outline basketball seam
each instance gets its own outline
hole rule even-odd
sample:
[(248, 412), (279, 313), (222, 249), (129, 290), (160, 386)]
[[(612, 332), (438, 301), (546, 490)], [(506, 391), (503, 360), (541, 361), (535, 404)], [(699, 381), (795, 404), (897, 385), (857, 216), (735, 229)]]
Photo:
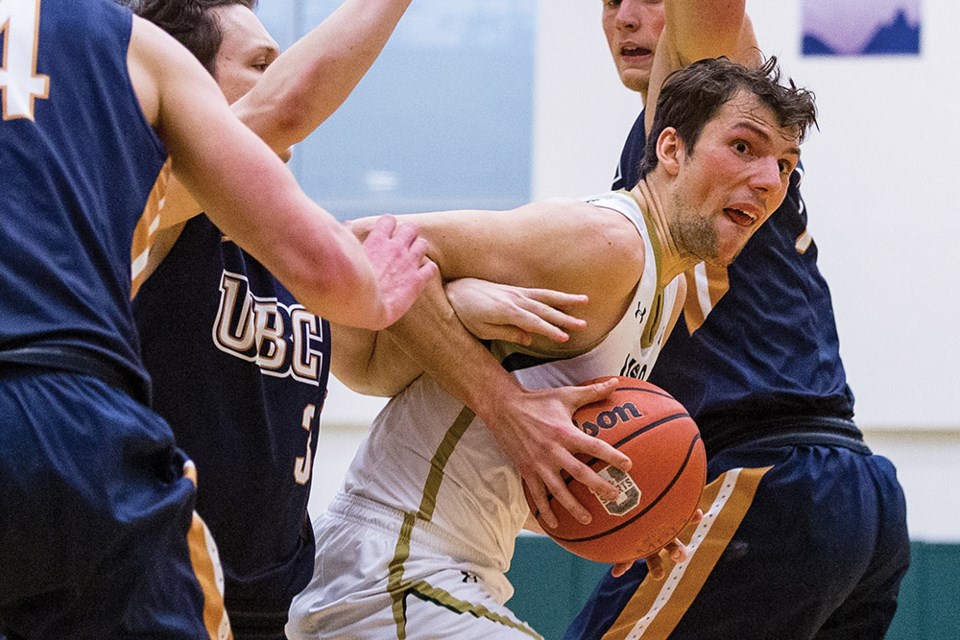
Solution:
[(551, 533), (551, 537), (559, 541), (570, 542), (584, 542), (593, 540), (604, 537), (617, 531), (627, 526), (647, 513), (660, 502), (660, 501), (676, 483), (688, 465), (696, 443), (701, 440), (700, 434), (698, 432), (691, 442), (684, 460), (674, 476), (664, 489), (644, 508), (639, 512), (628, 519), (612, 528), (599, 533), (588, 536), (577, 538), (572, 538), (562, 537), (555, 534)]
[[(610, 444), (615, 448), (619, 449), (620, 446), (634, 438), (655, 428), (678, 419), (690, 417), (688, 413), (677, 413), (660, 419), (647, 425), (615, 443)], [(575, 480), (567, 471), (562, 474), (564, 484), (568, 485)], [(602, 459), (594, 457), (585, 463), (591, 467)], [(552, 493), (548, 493), (546, 497), (549, 505), (556, 499)], [(538, 509), (533, 511), (534, 518), (539, 518), (541, 511)], [(634, 389), (639, 390), (643, 391), (643, 389)]]

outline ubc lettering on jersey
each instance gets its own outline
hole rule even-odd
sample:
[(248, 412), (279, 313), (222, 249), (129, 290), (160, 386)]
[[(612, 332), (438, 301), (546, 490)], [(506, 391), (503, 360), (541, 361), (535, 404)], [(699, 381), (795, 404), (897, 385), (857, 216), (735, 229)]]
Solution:
[(306, 512), (329, 370), (329, 330), (325, 321), (307, 312), (265, 267), (231, 241), (202, 213), (187, 222), (167, 256), (143, 285), (135, 301), (144, 360), (153, 379), (156, 410), (169, 421), (179, 445), (193, 457), (201, 474), (197, 510), (213, 532), (224, 568), (226, 601), (232, 617), (256, 610), (261, 615), (284, 616), (290, 599), (307, 584), (313, 567), (314, 543)]
[(321, 320), (299, 304), (285, 305), (275, 297), (257, 297), (250, 289), (249, 280), (244, 275), (224, 270), (220, 285), (220, 302), (212, 333), (214, 345), (227, 354), (257, 364), (263, 374), (278, 377), (291, 377), (302, 382), (319, 386), (323, 362), (322, 344), (324, 339)]

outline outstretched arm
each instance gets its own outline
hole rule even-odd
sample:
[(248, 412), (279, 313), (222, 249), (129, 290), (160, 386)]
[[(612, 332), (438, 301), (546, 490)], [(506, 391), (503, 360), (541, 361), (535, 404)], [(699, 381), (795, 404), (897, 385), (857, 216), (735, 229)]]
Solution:
[(655, 54), (648, 93), (645, 127), (650, 131), (661, 86), (670, 73), (700, 59), (724, 56), (745, 65), (756, 65), (760, 63), (761, 57), (752, 25), (746, 13), (746, 0), (665, 0), (665, 24)]
[(132, 81), (145, 116), (171, 151), (175, 172), (191, 190), (214, 222), (276, 275), (307, 308), (336, 322), (377, 329), (395, 321), (412, 302), (436, 267), (423, 263), (424, 244), (417, 239), (416, 229), (408, 225), (396, 226), (396, 221), (388, 217), (377, 223), (362, 247), (349, 229), (308, 199), (285, 166), (267, 146), (230, 113), (222, 93), (196, 59), (158, 27), (134, 17), (128, 60)]
[(305, 138), (344, 102), (377, 58), (412, 0), (347, 0), (319, 25), (295, 43), (272, 63), (251, 91), (235, 103), (234, 112), (276, 151), (282, 152)]
[[(340, 107), (375, 61), (412, 0), (347, 0), (332, 14), (273, 61), (250, 91), (231, 106), (234, 114), (280, 155), (286, 154), (291, 146), (302, 141)], [(161, 230), (176, 226), (200, 213), (201, 209), (187, 189), (174, 178), (169, 187), (165, 205), (161, 213)]]

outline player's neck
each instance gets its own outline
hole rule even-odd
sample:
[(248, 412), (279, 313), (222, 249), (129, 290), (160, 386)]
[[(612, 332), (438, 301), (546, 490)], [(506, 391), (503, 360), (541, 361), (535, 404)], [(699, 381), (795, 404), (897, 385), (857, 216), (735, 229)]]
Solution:
[(654, 244), (659, 249), (657, 278), (659, 287), (664, 287), (668, 284), (677, 276), (695, 265), (695, 260), (681, 252), (675, 240), (672, 236), (666, 216), (666, 208), (662, 200), (664, 192), (658, 189), (645, 178), (638, 183), (631, 191), (636, 198), (645, 215), (651, 235), (655, 238)]

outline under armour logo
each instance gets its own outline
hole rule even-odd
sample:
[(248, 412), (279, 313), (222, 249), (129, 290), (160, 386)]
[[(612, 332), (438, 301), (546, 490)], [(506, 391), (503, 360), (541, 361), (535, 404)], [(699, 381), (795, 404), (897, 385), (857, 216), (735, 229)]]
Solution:
[(642, 323), (648, 311), (648, 309), (644, 306), (642, 302), (638, 302), (637, 308), (635, 312), (635, 317)]

